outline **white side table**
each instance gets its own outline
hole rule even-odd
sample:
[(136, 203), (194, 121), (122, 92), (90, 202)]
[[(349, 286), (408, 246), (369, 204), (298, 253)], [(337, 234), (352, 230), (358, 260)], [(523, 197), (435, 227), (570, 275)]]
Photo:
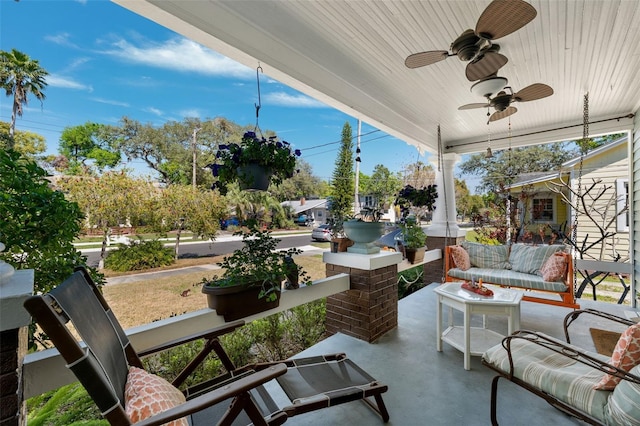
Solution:
[[(520, 328), (520, 303), (522, 299), (522, 293), (505, 289), (492, 289), (495, 295), (488, 297), (479, 295), (461, 288), (461, 282), (440, 284), (434, 291), (437, 295), (437, 350), (442, 352), (442, 342), (444, 341), (464, 353), (464, 370), (470, 370), (470, 356), (481, 356), (489, 348), (501, 342), (503, 335), (486, 328), (486, 315), (500, 315), (508, 317), (508, 333), (510, 334)], [(470, 327), (471, 314), (483, 314), (483, 327)], [(463, 312), (464, 322), (463, 326), (457, 326), (453, 324), (453, 309)], [(442, 318), (442, 305), (449, 306), (449, 313), (448, 328), (443, 331)]]

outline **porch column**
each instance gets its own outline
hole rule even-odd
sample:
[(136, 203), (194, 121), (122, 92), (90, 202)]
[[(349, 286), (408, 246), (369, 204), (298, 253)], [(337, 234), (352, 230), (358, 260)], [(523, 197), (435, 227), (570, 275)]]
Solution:
[(24, 301), (33, 294), (34, 270), (17, 270), (12, 275), (2, 278), (0, 285), (0, 426), (17, 426), (26, 424), (26, 419), (22, 388), (22, 363), (27, 351), (28, 339), (28, 326), (31, 321), (31, 317), (23, 307)]
[(460, 156), (456, 154), (444, 154), (442, 161), (442, 169), (438, 172), (438, 157), (432, 156), (430, 162), (434, 165), (438, 197), (435, 201), (435, 209), (433, 212), (432, 223), (426, 230), (428, 236), (439, 236), (443, 237), (447, 235), (447, 223), (449, 227), (449, 236), (457, 236), (460, 230), (457, 224), (457, 213), (455, 196), (454, 171), (455, 164), (460, 161)]
[(350, 274), (350, 290), (327, 297), (326, 308), (326, 330), (328, 334), (342, 333), (371, 343), (398, 326), (398, 287), (397, 283), (398, 265), (402, 260), (401, 253), (383, 252), (369, 255), (343, 252), (339, 253), (323, 253), (323, 260), (326, 265), (326, 273), (327, 277), (342, 273)]

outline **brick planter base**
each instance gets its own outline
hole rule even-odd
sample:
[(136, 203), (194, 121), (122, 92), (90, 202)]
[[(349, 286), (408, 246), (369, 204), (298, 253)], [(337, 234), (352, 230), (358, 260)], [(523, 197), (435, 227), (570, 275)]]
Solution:
[(342, 273), (350, 274), (350, 290), (327, 298), (326, 327), (328, 334), (334, 334), (340, 332), (368, 342), (373, 342), (390, 330), (397, 327), (398, 321), (398, 306), (397, 263), (376, 269), (368, 270), (326, 263), (326, 275), (330, 276)]

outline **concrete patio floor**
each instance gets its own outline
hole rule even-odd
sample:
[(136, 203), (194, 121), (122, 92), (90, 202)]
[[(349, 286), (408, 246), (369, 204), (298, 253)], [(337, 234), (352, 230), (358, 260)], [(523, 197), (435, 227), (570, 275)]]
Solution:
[[(399, 326), (372, 344), (341, 334), (334, 335), (303, 352), (299, 356), (343, 352), (378, 380), (388, 385), (389, 389), (383, 396), (391, 418), (388, 425), (490, 425), (490, 391), (491, 381), (495, 374), (489, 369), (481, 365), (480, 357), (472, 357), (471, 371), (463, 370), (463, 353), (443, 342), (443, 352), (436, 352), (436, 298), (433, 289), (438, 285), (434, 283), (399, 302)], [(505, 380), (501, 380), (499, 386), (498, 419), (502, 425), (579, 425), (584, 424), (558, 411), (539, 398)], [(356, 402), (290, 418), (286, 425), (383, 425), (381, 419), (363, 403)], [(562, 321), (570, 309), (522, 301), (521, 312), (521, 329), (536, 330), (563, 339)], [(571, 328), (572, 343), (593, 351), (594, 347), (589, 332), (589, 327), (612, 329), (610, 322), (584, 314)], [(622, 316), (630, 307), (581, 299), (581, 308), (594, 308)], [(504, 335), (507, 331), (507, 317), (489, 317), (488, 327)], [(481, 326), (483, 317), (474, 315), (471, 326)], [(462, 324), (462, 315), (456, 312), (454, 318), (457, 324)], [(270, 388), (276, 400), (286, 398)], [(443, 314), (447, 320), (446, 307)]]

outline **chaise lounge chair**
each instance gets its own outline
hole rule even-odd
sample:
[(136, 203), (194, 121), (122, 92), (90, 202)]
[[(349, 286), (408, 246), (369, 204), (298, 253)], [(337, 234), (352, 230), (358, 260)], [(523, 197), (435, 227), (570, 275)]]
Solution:
[[(172, 425), (231, 424), (279, 425), (285, 422), (288, 417), (327, 407), (357, 400), (367, 402), (387, 423), (389, 416), (381, 396), (387, 390), (387, 386), (376, 381), (343, 354), (339, 354), (252, 365), (236, 368), (222, 347), (219, 337), (244, 325), (243, 321), (236, 321), (200, 334), (188, 336), (142, 352), (135, 351), (101, 293), (84, 268), (78, 268), (75, 273), (48, 294), (33, 296), (25, 302), (25, 306), (59, 351), (72, 371), (97, 405), (105, 419), (112, 425), (160, 425), (168, 422)], [(145, 372), (141, 357), (204, 338), (204, 348), (171, 383)], [(177, 389), (212, 351), (218, 356), (227, 373), (191, 387), (181, 392)], [(263, 385), (275, 378), (292, 402), (288, 407), (278, 407)], [(79, 343), (70, 329), (71, 323), (84, 342)], [(159, 387), (149, 389), (148, 381)], [(144, 398), (149, 398), (154, 401), (148, 404)], [(125, 394), (132, 397), (125, 401)], [(371, 396), (375, 402), (368, 401)]]

